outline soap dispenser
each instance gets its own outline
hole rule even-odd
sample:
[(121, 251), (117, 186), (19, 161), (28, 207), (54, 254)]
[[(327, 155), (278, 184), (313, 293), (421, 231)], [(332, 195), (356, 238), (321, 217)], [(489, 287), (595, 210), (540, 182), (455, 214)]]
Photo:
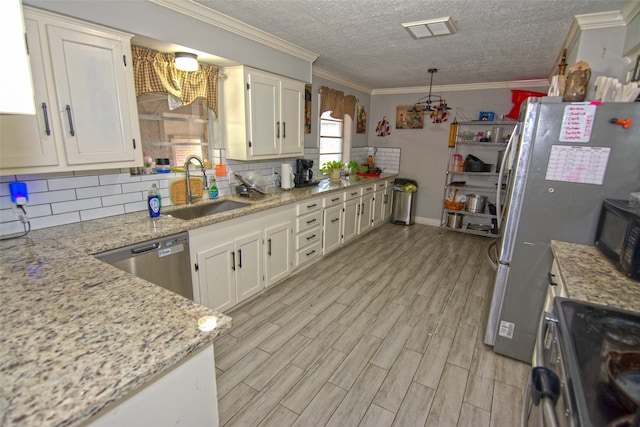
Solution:
[(151, 218), (156, 218), (160, 216), (161, 204), (161, 196), (157, 186), (154, 182), (148, 192), (148, 202), (149, 214)]

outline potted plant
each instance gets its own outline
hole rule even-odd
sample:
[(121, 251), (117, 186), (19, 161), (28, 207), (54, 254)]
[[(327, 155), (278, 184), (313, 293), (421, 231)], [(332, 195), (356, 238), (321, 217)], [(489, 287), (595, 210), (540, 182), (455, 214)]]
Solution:
[(343, 161), (330, 161), (323, 164), (320, 170), (324, 175), (329, 175), (329, 179), (335, 181), (340, 179), (340, 174), (345, 165)]
[(354, 175), (356, 180), (359, 180), (360, 178), (357, 174), (359, 167), (360, 166), (358, 162), (354, 160), (351, 160), (347, 165), (348, 170), (350, 175)]

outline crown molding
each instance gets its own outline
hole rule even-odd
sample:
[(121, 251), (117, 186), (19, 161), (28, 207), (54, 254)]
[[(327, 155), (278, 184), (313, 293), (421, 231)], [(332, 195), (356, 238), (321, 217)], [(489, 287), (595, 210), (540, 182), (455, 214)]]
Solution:
[(627, 25), (640, 13), (640, 2), (631, 0), (628, 0), (622, 8), (621, 11), (623, 17)]
[(193, 0), (148, 0), (150, 2), (217, 27), (275, 49), (312, 63), (317, 59), (319, 55), (288, 42), (238, 20), (211, 9)]
[[(432, 92), (448, 92), (497, 89), (510, 89), (515, 88), (519, 89), (526, 88), (549, 88), (549, 82), (545, 79), (538, 79), (534, 80), (521, 80), (515, 81), (493, 82), (465, 84), (451, 85), (436, 85), (432, 86)], [(417, 87), (393, 88), (373, 89), (372, 95), (407, 94), (412, 94), (429, 91), (429, 86), (421, 86)]]
[(314, 66), (312, 70), (312, 75), (323, 78), (350, 88), (368, 94), (372, 94), (372, 89), (351, 81), (338, 76), (327, 71)]

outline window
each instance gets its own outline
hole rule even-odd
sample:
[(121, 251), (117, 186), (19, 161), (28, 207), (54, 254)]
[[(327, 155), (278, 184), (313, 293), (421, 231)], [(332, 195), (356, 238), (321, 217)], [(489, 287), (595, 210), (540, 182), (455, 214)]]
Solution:
[(338, 161), (343, 160), (343, 120), (334, 118), (330, 116), (330, 111), (325, 111), (320, 118), (320, 133), (319, 156), (319, 165), (321, 168), (323, 164), (330, 161)]
[(211, 159), (209, 125), (208, 115), (211, 114), (204, 98), (198, 98), (190, 105), (170, 110), (166, 93), (146, 93), (138, 96), (137, 100), (143, 155), (151, 157), (155, 161), (159, 158), (169, 158), (171, 167), (182, 166), (188, 156), (194, 154), (203, 159)]

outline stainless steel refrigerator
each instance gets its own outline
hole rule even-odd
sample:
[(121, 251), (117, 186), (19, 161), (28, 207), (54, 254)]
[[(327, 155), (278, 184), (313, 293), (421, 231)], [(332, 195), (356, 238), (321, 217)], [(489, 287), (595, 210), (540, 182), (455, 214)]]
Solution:
[[(629, 192), (640, 191), (640, 103), (564, 103), (555, 98), (528, 98), (521, 108), (519, 122), (509, 144), (503, 165), (503, 172), (509, 171), (510, 177), (504, 201), (504, 205), (497, 243), (497, 269), (484, 343), (494, 346), (494, 351), (530, 363), (539, 318), (549, 280), (548, 275), (552, 261), (550, 241), (557, 240), (589, 245), (594, 245), (597, 223), (603, 199), (608, 198), (627, 199)], [(611, 119), (633, 119), (628, 129)]]

